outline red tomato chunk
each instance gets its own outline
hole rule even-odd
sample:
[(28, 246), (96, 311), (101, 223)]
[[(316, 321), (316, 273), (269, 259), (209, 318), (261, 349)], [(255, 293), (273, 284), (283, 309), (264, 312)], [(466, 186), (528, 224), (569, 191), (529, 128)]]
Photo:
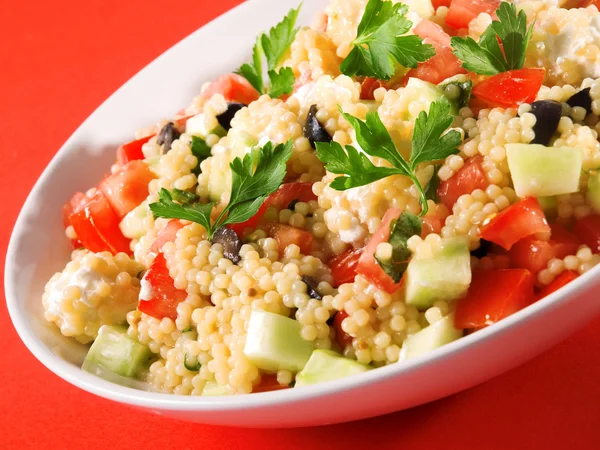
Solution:
[(473, 275), (473, 279), (466, 296), (459, 300), (457, 304), (455, 318), (455, 327), (461, 329), (479, 329), (497, 322), (506, 317), (526, 307), (534, 301), (534, 277), (532, 273), (523, 269), (499, 269), (493, 270), (476, 271)]
[(138, 305), (138, 309), (142, 312), (155, 318), (160, 319), (167, 317), (173, 320), (177, 319), (177, 305), (187, 298), (187, 291), (175, 288), (173, 279), (170, 277), (165, 258), (163, 254), (159, 253), (147, 271), (143, 278), (142, 283), (146, 283), (149, 288), (149, 298), (142, 299), (140, 293), (140, 299)]
[(291, 388), (287, 385), (281, 385), (277, 380), (277, 376), (273, 374), (261, 374), (261, 380), (259, 384), (253, 387), (252, 393), (267, 392), (285, 389)]
[(120, 219), (115, 213), (104, 195), (101, 191), (97, 191), (95, 195), (84, 203), (78, 210), (73, 212), (69, 218), (69, 220), (81, 244), (87, 249), (93, 252), (109, 251), (113, 254), (124, 252), (130, 254), (130, 240), (124, 237), (119, 228)]
[(402, 285), (402, 281), (395, 283), (391, 277), (387, 275), (375, 259), (375, 255), (377, 247), (380, 243), (388, 242), (390, 234), (390, 223), (400, 217), (402, 210), (398, 208), (390, 208), (385, 214), (379, 227), (370, 239), (363, 252), (359, 260), (356, 268), (356, 272), (366, 278), (365, 279), (379, 288), (391, 294), (399, 290)]
[(345, 318), (349, 316), (345, 311), (338, 311), (334, 317), (333, 324), (336, 334), (336, 340), (339, 346), (343, 349), (347, 347), (352, 345), (353, 337), (347, 333), (342, 329), (342, 323)]
[(265, 230), (270, 237), (278, 241), (278, 250), (281, 258), (284, 253), (286, 247), (292, 244), (296, 245), (300, 248), (300, 252), (305, 255), (310, 255), (312, 249), (314, 237), (312, 233), (292, 226), (276, 223), (265, 224)]
[(566, 285), (577, 278), (580, 275), (576, 272), (572, 271), (564, 271), (555, 278), (551, 283), (540, 290), (538, 297), (540, 299), (545, 297), (553, 293)]
[(577, 221), (574, 226), (573, 230), (575, 235), (579, 238), (581, 242), (589, 247), (593, 253), (600, 253), (600, 216), (596, 215), (590, 215)]
[(336, 287), (339, 287), (340, 285), (353, 282), (356, 276), (356, 268), (363, 251), (362, 247), (361, 249), (350, 249), (330, 260), (328, 264)]
[[(470, 22), (482, 13), (487, 13), (495, 17), (495, 13), (501, 2), (501, 0), (451, 0), (448, 13), (446, 17), (446, 24), (457, 29), (464, 28), (468, 28)], [(443, 1), (444, 5), (447, 6), (448, 1)]]
[(220, 94), (229, 102), (238, 102), (247, 105), (259, 98), (260, 94), (250, 84), (246, 79), (239, 75), (231, 73), (229, 74), (225, 74), (220, 76), (207, 87), (208, 88), (201, 93), (204, 98), (209, 98), (215, 94)]
[(487, 79), (474, 86), (473, 91), (473, 95), (478, 99), (482, 100), (492, 107), (501, 107), (506, 108), (517, 107), (524, 103), (530, 103), (534, 101), (543, 83), (545, 75), (545, 69), (541, 68), (531, 68), (527, 69), (520, 69), (504, 72)]
[(148, 184), (156, 177), (144, 162), (135, 160), (128, 163), (117, 172), (107, 177), (99, 183), (99, 188), (106, 197), (119, 218), (123, 218), (128, 213), (145, 200), (148, 195)]
[(438, 189), (438, 195), (442, 203), (451, 211), (453, 206), (462, 195), (470, 194), (477, 189), (485, 190), (490, 185), (486, 174), (482, 166), (483, 156), (476, 156), (467, 160), (463, 167), (457, 171), (454, 175), (447, 180), (441, 183)]
[(480, 231), (481, 238), (499, 245), (505, 249), (510, 250), (514, 244), (526, 237), (539, 233), (549, 232), (550, 228), (537, 199), (532, 197), (528, 197), (512, 205), (492, 218), (489, 222), (482, 227)]
[(152, 244), (149, 250), (149, 253), (156, 255), (162, 251), (162, 247), (168, 242), (175, 242), (177, 232), (182, 228), (183, 228), (183, 224), (178, 220), (174, 219), (169, 221), (167, 225), (158, 233), (157, 237)]
[(125, 166), (128, 162), (136, 160), (143, 160), (144, 156), (142, 150), (142, 146), (152, 138), (155, 135), (153, 134), (137, 140), (121, 145), (117, 150), (117, 164), (121, 166)]

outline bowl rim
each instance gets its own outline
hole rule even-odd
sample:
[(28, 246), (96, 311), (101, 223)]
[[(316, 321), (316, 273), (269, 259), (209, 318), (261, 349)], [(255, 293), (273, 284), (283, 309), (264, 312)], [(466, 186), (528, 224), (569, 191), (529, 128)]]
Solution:
[(237, 411), (298, 402), (352, 390), (415, 372), (453, 357), (473, 347), (483, 345), (490, 337), (502, 335), (515, 326), (526, 323), (534, 315), (548, 313), (557, 308), (581, 291), (592, 278), (600, 274), (600, 264), (561, 289), (491, 326), (445, 345), (426, 354), (397, 364), (392, 364), (345, 378), (313, 385), (249, 395), (235, 395), (210, 397), (177, 395), (173, 394), (138, 390), (113, 383), (86, 372), (56, 355), (36, 336), (23, 309), (19, 308), (19, 302), (14, 274), (17, 269), (15, 255), (20, 242), (26, 238), (25, 225), (27, 213), (34, 205), (34, 195), (52, 175), (55, 167), (65, 155), (64, 149), (80, 134), (82, 129), (106, 103), (131, 83), (135, 83), (138, 75), (151, 66), (158, 63), (164, 54), (181, 45), (209, 24), (217, 26), (232, 15), (243, 14), (247, 8), (253, 8), (260, 0), (254, 0), (241, 3), (192, 33), (168, 49), (134, 75), (97, 107), (82, 123), (59, 149), (32, 188), (16, 220), (7, 249), (4, 277), (6, 301), (10, 318), (20, 338), (32, 354), (49, 370), (69, 383), (98, 396), (115, 401), (141, 407), (177, 411), (222, 412)]

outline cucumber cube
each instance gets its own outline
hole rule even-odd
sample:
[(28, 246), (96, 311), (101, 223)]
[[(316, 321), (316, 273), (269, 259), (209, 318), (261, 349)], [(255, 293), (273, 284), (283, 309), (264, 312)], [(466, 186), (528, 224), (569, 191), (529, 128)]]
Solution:
[(467, 242), (464, 238), (452, 238), (444, 240), (441, 252), (430, 259), (411, 259), (405, 273), (405, 302), (421, 310), (429, 308), (437, 301), (450, 301), (462, 297), (467, 291), (471, 282), (470, 254)]
[[(428, 112), (432, 103), (444, 96), (441, 88), (435, 85), (417, 78), (409, 78), (405, 89), (409, 91), (416, 91), (418, 95), (417, 97), (423, 107), (422, 111)], [(410, 120), (415, 120), (421, 111), (416, 111), (416, 115), (407, 112), (407, 118)]]
[(445, 317), (431, 325), (412, 335), (406, 338), (403, 344), (399, 360), (403, 360), (416, 357), (438, 348), (463, 336), (463, 331), (454, 327), (454, 313)]
[(219, 384), (215, 381), (207, 381), (204, 386), (201, 395), (204, 396), (219, 396), (230, 395), (226, 387)]
[(600, 213), (600, 172), (593, 173), (595, 174), (590, 174), (588, 180), (587, 185), (588, 189), (587, 196), (589, 202), (593, 209), (595, 213)]
[(311, 356), (303, 370), (296, 376), (296, 386), (310, 385), (342, 378), (367, 371), (369, 367), (362, 364), (357, 361), (343, 357), (342, 355), (330, 350), (317, 349), (313, 351)]
[(300, 335), (301, 327), (300, 322), (284, 316), (259, 310), (252, 310), (249, 322), (245, 346), (243, 351), (247, 358), (259, 368), (268, 371), (288, 370), (296, 373), (303, 369), (310, 357), (314, 347), (312, 342), (304, 340)]
[(536, 144), (507, 144), (506, 148), (508, 163), (516, 193), (521, 198), (529, 196), (539, 197), (566, 194), (578, 191), (583, 159), (583, 150), (567, 147), (547, 147)]
[(125, 327), (104, 325), (100, 329), (97, 337), (88, 352), (84, 361), (82, 368), (91, 373), (95, 373), (94, 365), (99, 365), (112, 372), (118, 375), (131, 378), (135, 378), (146, 368), (151, 355), (149, 348), (128, 336), (127, 336)]

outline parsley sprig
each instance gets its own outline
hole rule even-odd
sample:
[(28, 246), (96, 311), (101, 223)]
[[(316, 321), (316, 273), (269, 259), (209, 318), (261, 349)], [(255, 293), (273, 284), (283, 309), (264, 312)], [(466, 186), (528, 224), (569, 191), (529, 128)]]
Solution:
[(343, 73), (349, 76), (359, 75), (388, 80), (395, 74), (394, 60), (404, 67), (416, 68), (419, 62), (423, 62), (435, 55), (435, 51), (431, 45), (423, 43), (421, 38), (415, 35), (405, 35), (412, 28), (412, 23), (406, 16), (409, 7), (404, 4), (380, 0), (369, 0), (358, 27), (356, 39), (352, 42), (353, 48), (349, 54), (342, 63), (340, 68)]
[(526, 50), (532, 34), (534, 23), (528, 29), (526, 13), (522, 10), (517, 13), (517, 8), (513, 3), (502, 2), (497, 12), (498, 20), (493, 21), (482, 35), (478, 43), (472, 38), (452, 37), (451, 42), (454, 54), (463, 62), (462, 66), (468, 70), (483, 75), (492, 75), (511, 70), (522, 68), (525, 60)]
[[(291, 9), (284, 19), (270, 30), (268, 34), (261, 34), (257, 39), (253, 48), (252, 63), (243, 64), (236, 73), (241, 75), (261, 94), (267, 93), (273, 98), (277, 98), (284, 94), (291, 93), (295, 82), (295, 77), (291, 68), (287, 67), (277, 68), (295, 37), (298, 30), (295, 26), (296, 21), (301, 5), (296, 9)], [(267, 73), (270, 83), (270, 87), (266, 88), (263, 76), (263, 61), (266, 57)]]
[(398, 218), (390, 223), (390, 234), (387, 242), (392, 246), (392, 252), (391, 259), (387, 261), (383, 261), (375, 255), (374, 256), (377, 262), (387, 275), (391, 277), (395, 283), (399, 282), (408, 265), (409, 260), (411, 256), (411, 251), (408, 247), (408, 239), (413, 236), (421, 234), (422, 226), (421, 219), (408, 211), (404, 210)]
[(256, 148), (242, 158), (235, 158), (230, 165), (232, 176), (232, 185), (230, 199), (227, 205), (214, 221), (210, 219), (215, 203), (202, 204), (198, 203), (191, 204), (187, 202), (178, 203), (173, 199), (180, 199), (180, 192), (175, 195), (164, 188), (159, 191), (159, 201), (148, 205), (155, 217), (189, 220), (201, 224), (207, 231), (209, 240), (217, 230), (228, 224), (241, 223), (255, 215), (268, 196), (279, 188), (286, 174), (286, 164), (292, 153), (292, 141), (274, 147), (270, 141), (261, 148)]
[[(316, 143), (318, 157), (325, 164), (328, 171), (342, 176), (336, 177), (330, 186), (337, 190), (345, 190), (369, 184), (392, 175), (401, 175), (408, 176), (419, 190), (422, 207), (421, 215), (425, 215), (428, 210), (426, 192), (417, 178), (416, 172), (418, 164), (442, 160), (452, 154), (458, 153), (458, 147), (462, 141), (461, 134), (455, 130), (447, 131), (454, 119), (450, 112), (451, 108), (447, 99), (441, 98), (432, 103), (428, 114), (422, 111), (415, 122), (410, 159), (406, 160), (397, 149), (390, 135), (376, 112), (367, 113), (365, 122), (349, 114), (342, 112), (343, 116), (355, 130), (357, 141), (363, 152), (350, 145), (344, 147), (334, 141), (329, 143), (321, 142)], [(368, 156), (385, 159), (392, 167), (375, 166)]]

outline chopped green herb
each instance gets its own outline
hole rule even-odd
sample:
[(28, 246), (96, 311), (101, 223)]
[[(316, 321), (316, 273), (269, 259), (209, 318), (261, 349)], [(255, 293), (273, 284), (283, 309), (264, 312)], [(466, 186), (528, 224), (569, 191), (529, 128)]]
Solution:
[(438, 173), (442, 165), (435, 165), (432, 176), (429, 181), (425, 187), (425, 194), (427, 199), (438, 203), (439, 201), (438, 193), (437, 193), (440, 183), (440, 179)]
[[(245, 63), (235, 72), (244, 77), (261, 94), (267, 93), (273, 98), (279, 98), (281, 95), (291, 93), (293, 89), (295, 78), (292, 69), (288, 67), (278, 68), (283, 58), (293, 41), (298, 30), (295, 26), (298, 14), (302, 5), (297, 8), (290, 10), (283, 20), (271, 29), (268, 34), (261, 34), (257, 39), (253, 48), (252, 63)], [(267, 73), (270, 83), (270, 87), (266, 89), (263, 77), (263, 57), (267, 61)]]
[(190, 205), (199, 201), (199, 196), (195, 194), (175, 188), (171, 193), (172, 197), (174, 201), (183, 205)]
[(195, 361), (195, 363), (188, 363), (188, 358), (186, 353), (184, 356), (184, 367), (188, 370), (193, 372), (196, 371), (200, 370), (201, 366), (200, 362), (198, 360), (196, 356)]
[(406, 16), (408, 8), (405, 4), (379, 0), (369, 0), (359, 25), (356, 39), (352, 42), (353, 48), (349, 54), (342, 63), (340, 68), (343, 73), (349, 76), (359, 75), (388, 80), (395, 74), (394, 60), (404, 67), (411, 68), (416, 68), (419, 62), (423, 62), (435, 55), (435, 51), (431, 45), (425, 44), (419, 36), (413, 35), (406, 35), (410, 30), (413, 24)]
[(390, 261), (383, 261), (375, 256), (376, 260), (383, 270), (388, 275), (393, 279), (395, 283), (399, 282), (408, 265), (408, 261), (411, 255), (411, 252), (408, 247), (407, 242), (409, 238), (415, 235), (420, 235), (422, 227), (421, 219), (408, 211), (404, 210), (401, 214), (399, 218), (390, 223), (390, 235), (388, 241), (392, 246), (392, 256)]
[(190, 332), (195, 330), (196, 329), (192, 326), (190, 326), (181, 331), (181, 332), (184, 333)]
[(155, 217), (173, 218), (192, 221), (204, 225), (210, 240), (218, 229), (228, 224), (239, 223), (243, 222), (254, 216), (269, 194), (277, 190), (281, 184), (286, 174), (286, 164), (292, 153), (292, 142), (288, 140), (287, 144), (279, 144), (275, 148), (271, 142), (266, 143), (262, 148), (255, 148), (243, 158), (235, 158), (230, 165), (232, 173), (232, 185), (229, 203), (213, 222), (210, 218), (215, 203), (184, 205), (173, 200), (173, 194), (164, 188), (159, 191), (159, 202), (151, 203), (149, 207)]
[(197, 136), (191, 136), (191, 144), (190, 146), (192, 154), (197, 158), (198, 162), (197, 167), (192, 172), (197, 175), (201, 172), (200, 167), (201, 162), (211, 156), (211, 148), (206, 144), (205, 140)]
[[(359, 152), (355, 147), (348, 145), (344, 148), (337, 142), (326, 143), (320, 142), (316, 143), (318, 157), (325, 164), (328, 171), (342, 176), (335, 178), (330, 186), (337, 190), (345, 190), (369, 184), (392, 175), (406, 175), (413, 181), (420, 193), (422, 209), (421, 215), (426, 214), (428, 210), (426, 194), (416, 175), (417, 166), (421, 163), (438, 161), (458, 152), (458, 147), (462, 141), (461, 134), (455, 130), (447, 131), (453, 121), (448, 100), (443, 96), (431, 104), (429, 114), (422, 111), (416, 121), (412, 141), (411, 157), (408, 161), (400, 154), (377, 113), (373, 112), (367, 114), (365, 122), (347, 113), (341, 113), (355, 130), (357, 140), (364, 152)], [(367, 155), (384, 159), (390, 163), (392, 167), (380, 167), (374, 165)]]
[(482, 35), (478, 43), (470, 37), (463, 38), (455, 36), (451, 40), (454, 54), (463, 62), (463, 67), (470, 71), (484, 75), (492, 75), (511, 70), (523, 68), (526, 52), (533, 30), (534, 23), (527, 27), (527, 16), (523, 10), (517, 12), (516, 5), (503, 1), (497, 11), (498, 20), (493, 21)]

